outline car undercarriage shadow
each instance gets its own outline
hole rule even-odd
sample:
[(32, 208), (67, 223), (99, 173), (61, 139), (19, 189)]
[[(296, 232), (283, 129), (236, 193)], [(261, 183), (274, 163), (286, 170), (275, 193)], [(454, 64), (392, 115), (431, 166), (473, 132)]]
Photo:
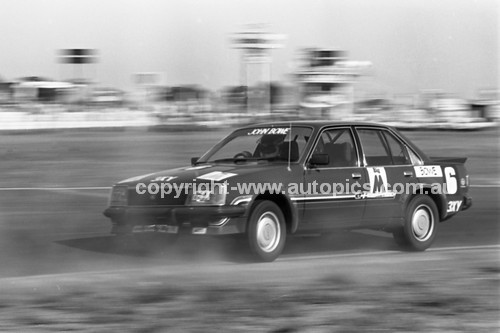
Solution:
[(111, 235), (105, 235), (107, 236), (102, 236), (70, 239), (57, 241), (55, 243), (62, 245), (87, 251), (96, 252), (106, 254), (116, 254), (130, 256), (148, 256), (148, 251), (140, 247), (132, 238), (118, 237)]
[(338, 231), (338, 232), (316, 235), (309, 235), (290, 237), (283, 253), (289, 255), (333, 254), (341, 252), (358, 251), (389, 251), (400, 250), (393, 240), (390, 234), (379, 232), (378, 233), (372, 232), (364, 233), (364, 231)]
[[(176, 239), (156, 239), (141, 241), (132, 235), (122, 236), (107, 235), (95, 237), (80, 238), (57, 241), (58, 244), (87, 251), (134, 257), (146, 257), (187, 260), (205, 259), (241, 263), (256, 262), (248, 250), (245, 238), (241, 236), (237, 237), (222, 236), (216, 237), (203, 237), (191, 235), (180, 236)], [(299, 257), (305, 255), (324, 255), (349, 252), (393, 251), (399, 249), (389, 234), (374, 234), (358, 232), (347, 232), (343, 231), (329, 234), (317, 235), (301, 235), (288, 237), (286, 245), (282, 255), (289, 257)]]

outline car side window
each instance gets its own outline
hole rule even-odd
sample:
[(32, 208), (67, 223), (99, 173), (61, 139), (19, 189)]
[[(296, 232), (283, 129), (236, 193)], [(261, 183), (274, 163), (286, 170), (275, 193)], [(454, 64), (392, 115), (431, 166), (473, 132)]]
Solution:
[(386, 145), (384, 137), (380, 130), (370, 129), (356, 129), (363, 149), (366, 164), (373, 166), (392, 165), (392, 160), (389, 147)]
[(358, 128), (357, 131), (363, 150), (366, 164), (370, 166), (397, 165), (411, 165), (412, 161), (411, 157), (406, 146), (401, 142), (391, 133), (389, 131), (376, 129), (368, 129)]
[(394, 165), (407, 165), (412, 164), (407, 151), (406, 146), (394, 137), (390, 132), (384, 131), (384, 135), (386, 139), (389, 146), (391, 155), (392, 161)]
[(313, 150), (315, 154), (327, 154), (329, 158), (329, 164), (325, 167), (352, 167), (357, 166), (356, 152), (353, 138), (350, 129), (346, 128), (341, 128), (339, 129), (332, 129), (326, 130), (322, 133), (314, 150)]

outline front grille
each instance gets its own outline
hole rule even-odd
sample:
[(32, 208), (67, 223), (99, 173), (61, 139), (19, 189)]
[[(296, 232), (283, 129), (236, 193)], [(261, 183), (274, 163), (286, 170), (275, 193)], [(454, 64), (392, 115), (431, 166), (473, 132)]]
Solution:
[(176, 205), (184, 205), (186, 200), (187, 195), (183, 192), (176, 199), (176, 193), (164, 194), (164, 198), (161, 198), (161, 192), (154, 195), (147, 192), (147, 191), (143, 194), (138, 194), (134, 188), (129, 188), (128, 197), (128, 205), (133, 206), (154, 206), (161, 205), (165, 206)]

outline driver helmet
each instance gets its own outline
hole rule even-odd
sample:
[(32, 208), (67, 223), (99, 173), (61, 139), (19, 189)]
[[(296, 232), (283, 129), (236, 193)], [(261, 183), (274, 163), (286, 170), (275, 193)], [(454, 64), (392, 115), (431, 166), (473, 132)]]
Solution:
[(278, 155), (279, 151), (279, 146), (284, 140), (286, 135), (277, 135), (272, 134), (272, 135), (263, 135), (259, 141), (259, 157), (274, 157)]

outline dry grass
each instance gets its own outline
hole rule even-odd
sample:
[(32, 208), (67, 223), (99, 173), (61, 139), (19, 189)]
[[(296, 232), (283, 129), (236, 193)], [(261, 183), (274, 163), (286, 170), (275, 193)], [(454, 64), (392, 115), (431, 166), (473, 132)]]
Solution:
[[(306, 274), (313, 266), (306, 262), (276, 262), (271, 270), (265, 270), (269, 265), (256, 264), (193, 267), (187, 271), (173, 272), (165, 268), (141, 272), (129, 272), (125, 275), (118, 272), (4, 280), (0, 305), (0, 329), (7, 331), (41, 331), (114, 332), (118, 331), (143, 332), (223, 332), (246, 331), (269, 332), (491, 332), (499, 330), (499, 268), (496, 264), (497, 253), (493, 252), (488, 260), (475, 261), (473, 255), (466, 259), (447, 258), (429, 263), (420, 259), (401, 264), (402, 254), (383, 262), (368, 263), (357, 260), (347, 264), (336, 259), (319, 274), (317, 266)], [(262, 275), (262, 280), (241, 279), (253, 275)], [(334, 265), (343, 264), (342, 274)], [(441, 268), (446, 261), (446, 269)]]

